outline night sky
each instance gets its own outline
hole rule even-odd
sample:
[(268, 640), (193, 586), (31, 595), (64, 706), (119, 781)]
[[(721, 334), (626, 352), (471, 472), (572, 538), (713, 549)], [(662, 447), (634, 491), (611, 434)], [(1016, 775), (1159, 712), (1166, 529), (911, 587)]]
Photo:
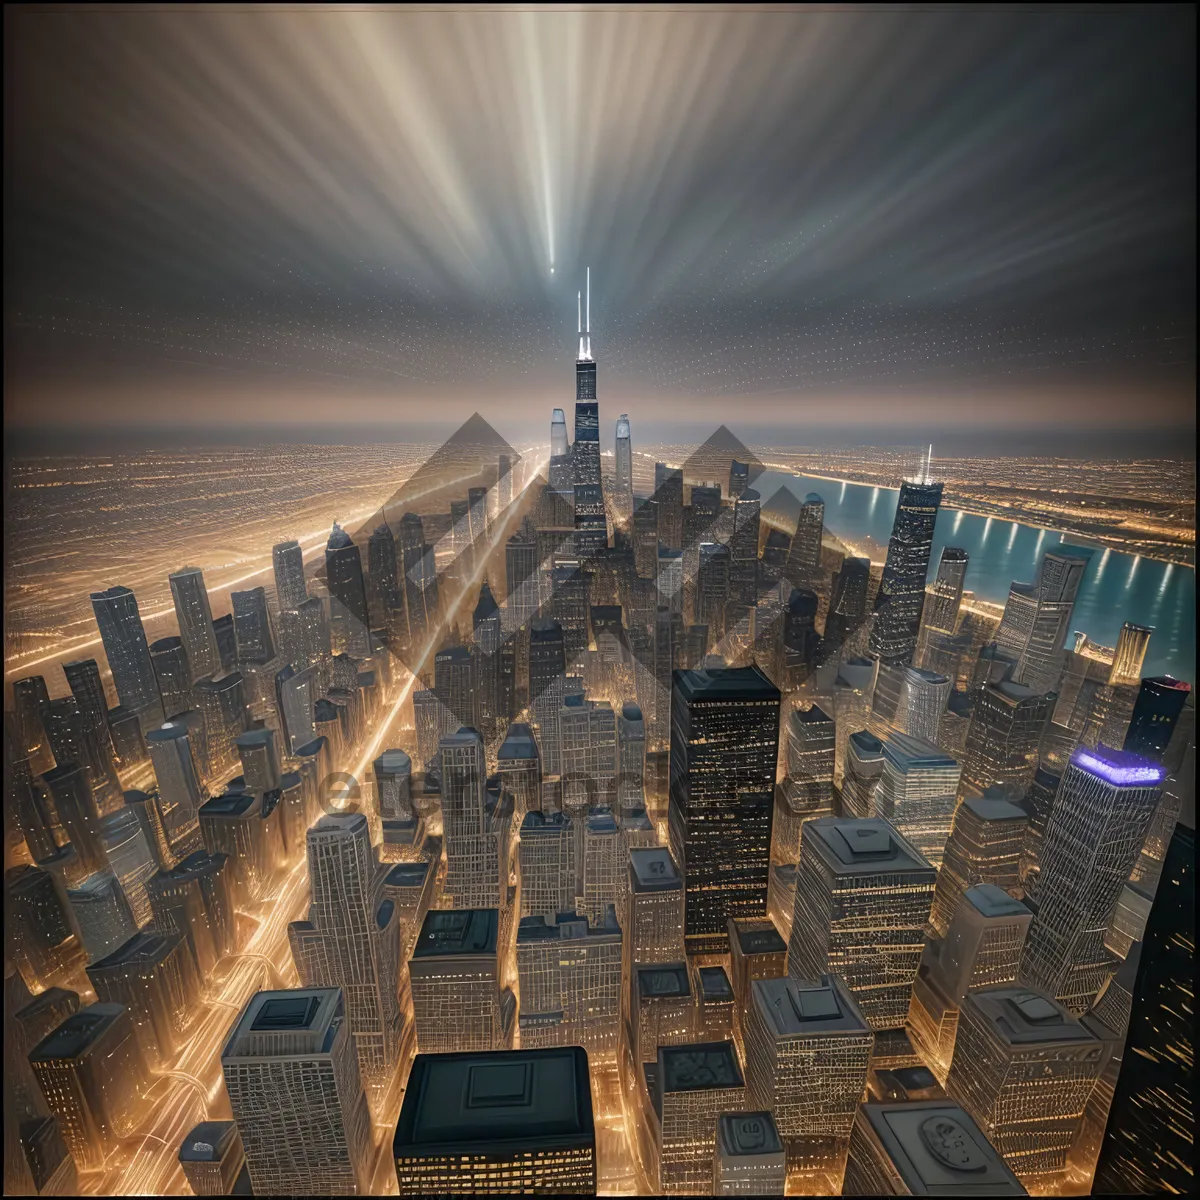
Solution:
[(1195, 421), (1195, 14), (1183, 6), (1009, 10), (435, 11), (262, 9), (6, 9), (6, 426), (79, 433), (96, 427), (214, 441), (247, 436), (423, 436), (479, 410), (504, 433), (546, 433), (550, 406), (571, 400), (577, 289), (592, 266), (592, 324), (606, 441), (618, 411), (630, 411), (637, 436), (685, 437), (725, 419), (745, 437), (790, 442), (907, 440), (1077, 453), (1182, 448)]

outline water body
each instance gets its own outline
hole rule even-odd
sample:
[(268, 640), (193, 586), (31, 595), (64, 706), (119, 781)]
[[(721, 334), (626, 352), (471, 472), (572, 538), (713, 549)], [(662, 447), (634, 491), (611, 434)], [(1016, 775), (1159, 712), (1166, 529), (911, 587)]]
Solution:
[[(1185, 566), (1119, 553), (1110, 549), (1094, 549), (1075, 605), (1071, 627), (1103, 645), (1114, 646), (1122, 624), (1127, 620), (1153, 627), (1143, 674), (1167, 674), (1195, 682), (1195, 571)], [(1071, 536), (998, 518), (985, 518), (943, 506), (937, 518), (929, 578), (934, 578), (942, 548), (947, 545), (964, 548), (970, 558), (965, 585), (979, 600), (1004, 604), (1012, 581), (1034, 582), (1042, 553), (1062, 541), (1071, 544)], [(800, 500), (811, 490), (824, 498), (826, 527), (842, 540), (859, 545), (867, 535), (885, 547), (890, 537), (899, 489), (829, 481), (768, 471), (754, 485), (766, 502), (782, 485)]]

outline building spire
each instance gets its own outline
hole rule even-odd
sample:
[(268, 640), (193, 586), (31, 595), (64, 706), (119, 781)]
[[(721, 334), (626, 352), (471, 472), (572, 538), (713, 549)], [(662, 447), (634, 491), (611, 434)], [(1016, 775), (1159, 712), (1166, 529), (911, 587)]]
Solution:
[(925, 483), (928, 484), (932, 482), (931, 468), (932, 452), (932, 444), (929, 445), (925, 474)]
[(585, 351), (583, 335), (582, 308), (582, 293), (577, 291), (577, 333), (579, 337), (579, 343), (578, 358), (581, 360), (585, 358)]
[(586, 291), (587, 295), (586, 314), (586, 332), (587, 336), (586, 355), (588, 359), (591, 359), (590, 338), (590, 266), (586, 270)]

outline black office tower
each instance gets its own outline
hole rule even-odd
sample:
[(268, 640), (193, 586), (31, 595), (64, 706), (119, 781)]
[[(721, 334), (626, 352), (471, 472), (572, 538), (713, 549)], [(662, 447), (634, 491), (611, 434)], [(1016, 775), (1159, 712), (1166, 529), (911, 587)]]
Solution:
[(331, 603), (331, 623), (335, 653), (347, 653), (356, 659), (369, 657), (369, 628), (367, 599), (360, 551), (349, 535), (335, 522), (325, 553), (327, 582)]
[(870, 636), (869, 649), (885, 665), (906, 665), (911, 663), (916, 646), (925, 593), (934, 529), (944, 484), (924, 481), (904, 481), (901, 486), (896, 514), (883, 573), (875, 604), (875, 623)]
[(1144, 935), (1125, 1050), (1094, 1179), (1092, 1195), (1165, 1193), (1190, 1194), (1194, 1188), (1194, 1054), (1193, 1031), (1195, 919), (1195, 829), (1179, 822), (1168, 849), (1162, 875)]
[(1191, 691), (1191, 686), (1170, 676), (1143, 678), (1123, 747), (1127, 751), (1161, 762), (1177, 722)]
[(757, 666), (739, 668), (674, 672), (671, 717), (669, 832), (671, 850), (684, 877), (685, 900), (684, 919), (685, 945), (689, 954), (720, 953), (728, 949), (727, 919), (761, 918), (766, 914), (773, 800), (775, 790), (781, 692)]

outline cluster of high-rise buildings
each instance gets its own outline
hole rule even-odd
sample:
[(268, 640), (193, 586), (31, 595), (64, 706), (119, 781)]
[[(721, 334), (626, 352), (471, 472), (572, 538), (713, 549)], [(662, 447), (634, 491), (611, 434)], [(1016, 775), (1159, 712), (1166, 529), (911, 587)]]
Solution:
[[(6, 724), (6, 1046), (17, 1058), (6, 1096), (6, 1191), (67, 1195), (145, 1120), (159, 1073), (171, 1071), (254, 922), (269, 914), (285, 871), (306, 871), (308, 910), (290, 923), (271, 987), (240, 997), (218, 1054), (229, 1113), (213, 1105), (176, 1151), (195, 1194), (364, 1194), (380, 1182), (373, 1122), (396, 1120), (390, 1163), (401, 1194), (594, 1192), (606, 1169), (593, 1097), (619, 1095), (629, 1153), (650, 1190), (671, 1194), (1010, 1194), (1187, 1187), (1188, 1022), (1161, 1018), (1186, 991), (1192, 951), (1180, 901), (1194, 862), (1181, 807), (1194, 785), (1194, 706), (1188, 684), (1141, 674), (1151, 630), (1127, 623), (1112, 650), (1067, 635), (1090, 552), (1062, 544), (1045, 552), (1034, 583), (1015, 582), (999, 621), (970, 605), (968, 554), (947, 546), (928, 584), (941, 491), (929, 459), (903, 486), (882, 571), (826, 534), (822, 498), (807, 494), (790, 537), (764, 522), (753, 457), (723, 431), (682, 464), (656, 463), (652, 495), (637, 494), (629, 416), (619, 416), (612, 468), (601, 454), (597, 370), (581, 296), (573, 439), (555, 408), (546, 474), (524, 478), (518, 457), (478, 436), (446, 452), (430, 512), (383, 513), (362, 544), (336, 524), (315, 579), (296, 541), (273, 548), (273, 586), (232, 592), (228, 617), (215, 617), (200, 569), (170, 576), (179, 635), (148, 642), (132, 591), (115, 586), (92, 597), (112, 684), (94, 658), (65, 664), (66, 696), (35, 675), (16, 681)], [(358, 759), (371, 764), (351, 806), (331, 804), (329, 782)]]

